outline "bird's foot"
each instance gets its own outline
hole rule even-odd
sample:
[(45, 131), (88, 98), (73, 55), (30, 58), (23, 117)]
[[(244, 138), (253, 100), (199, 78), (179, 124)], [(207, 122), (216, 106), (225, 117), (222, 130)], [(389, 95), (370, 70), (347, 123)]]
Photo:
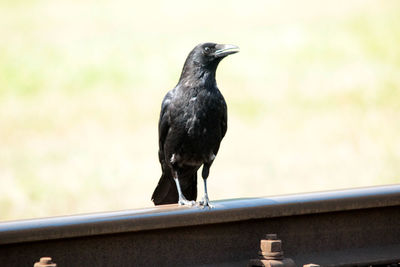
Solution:
[(179, 205), (182, 206), (187, 206), (192, 207), (197, 203), (194, 201), (190, 201), (186, 199), (180, 199), (178, 202)]
[(206, 208), (211, 209), (215, 207), (215, 206), (211, 204), (208, 198), (209, 197), (202, 197), (204, 198), (200, 201), (199, 202), (199, 207), (204, 208), (202, 209)]

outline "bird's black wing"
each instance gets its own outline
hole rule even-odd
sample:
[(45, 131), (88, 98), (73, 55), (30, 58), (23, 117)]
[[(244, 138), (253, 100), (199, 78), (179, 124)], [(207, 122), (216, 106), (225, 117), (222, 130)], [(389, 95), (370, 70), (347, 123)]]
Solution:
[(173, 90), (167, 93), (163, 99), (161, 109), (158, 128), (159, 126), (159, 159), (161, 166), (162, 170), (162, 174), (160, 178), (157, 186), (154, 191), (151, 199), (156, 205), (165, 204), (177, 203), (178, 199), (178, 193), (174, 183), (171, 171), (168, 166), (166, 162), (164, 147), (165, 141), (167, 137), (170, 127), (170, 116), (169, 112), (170, 104), (174, 94)]
[(168, 109), (173, 96), (173, 92), (171, 89), (165, 96), (162, 102), (158, 128), (159, 132), (159, 160), (162, 166), (163, 171), (164, 170), (165, 164), (164, 145), (170, 126), (169, 110)]
[(227, 102), (223, 101), (223, 109), (221, 123), (221, 140), (223, 139), (226, 133), (227, 129), (227, 108), (226, 103)]
[(214, 156), (215, 154), (216, 156), (219, 150), (220, 144), (220, 143), (224, 137), (227, 131), (227, 106), (225, 101), (222, 97), (221, 105), (220, 118), (220, 139), (219, 141), (213, 149)]

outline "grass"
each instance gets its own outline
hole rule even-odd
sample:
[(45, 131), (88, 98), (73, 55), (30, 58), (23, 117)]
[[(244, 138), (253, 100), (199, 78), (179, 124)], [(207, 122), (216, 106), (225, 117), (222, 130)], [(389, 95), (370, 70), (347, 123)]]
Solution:
[(210, 174), (209, 192), (212, 199), (260, 196), (394, 183), (399, 181), (400, 133), (400, 23), (398, 19), (400, 4), (396, 1), (343, 1), (333, 3), (326, 1), (257, 1), (241, 4), (224, 1), (191, 4), (181, 1), (142, 3), (121, 0), (115, 1), (0, 1), (0, 23), (7, 26), (0, 29), (0, 220), (17, 219), (151, 206), (150, 197), (160, 175), (157, 153), (157, 121), (161, 100), (164, 94), (176, 84), (184, 60), (191, 48), (199, 42), (208, 41), (238, 44), (242, 52), (223, 60), (217, 74), (218, 84), (228, 103), (229, 115), (228, 132)]

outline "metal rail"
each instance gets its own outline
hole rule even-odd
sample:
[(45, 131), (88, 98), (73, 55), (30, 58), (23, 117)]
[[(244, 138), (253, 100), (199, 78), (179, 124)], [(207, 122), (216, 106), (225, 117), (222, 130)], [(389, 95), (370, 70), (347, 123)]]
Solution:
[(0, 262), (10, 264), (4, 266), (30, 266), (42, 256), (51, 256), (58, 266), (246, 266), (250, 259), (257, 257), (260, 239), (267, 233), (277, 233), (283, 243), (285, 256), (293, 259), (298, 266), (310, 263), (315, 263), (326, 266), (349, 266), (400, 262), (400, 185), (386, 186), (261, 198), (238, 199), (213, 202), (215, 208), (211, 210), (204, 210), (197, 208), (188, 208), (171, 205), (143, 209), (6, 222), (0, 223)]

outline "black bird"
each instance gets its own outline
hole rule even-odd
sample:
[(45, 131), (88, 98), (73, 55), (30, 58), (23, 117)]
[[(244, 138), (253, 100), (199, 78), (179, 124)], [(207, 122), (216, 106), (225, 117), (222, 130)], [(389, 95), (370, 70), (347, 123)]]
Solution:
[(227, 130), (227, 107), (224, 99), (216, 84), (215, 75), (218, 64), (224, 57), (240, 51), (237, 46), (211, 43), (203, 43), (196, 46), (189, 54), (186, 60), (178, 83), (175, 88), (169, 91), (164, 98), (162, 103), (159, 121), (159, 159), (162, 170), (162, 175), (152, 196), (152, 200), (156, 205), (176, 203), (193, 206), (197, 197), (197, 171), (203, 164), (202, 175), (205, 192), (203, 199), (199, 204), (204, 207), (210, 207), (206, 181), (209, 174), (209, 170), (217, 154), (221, 142)]

